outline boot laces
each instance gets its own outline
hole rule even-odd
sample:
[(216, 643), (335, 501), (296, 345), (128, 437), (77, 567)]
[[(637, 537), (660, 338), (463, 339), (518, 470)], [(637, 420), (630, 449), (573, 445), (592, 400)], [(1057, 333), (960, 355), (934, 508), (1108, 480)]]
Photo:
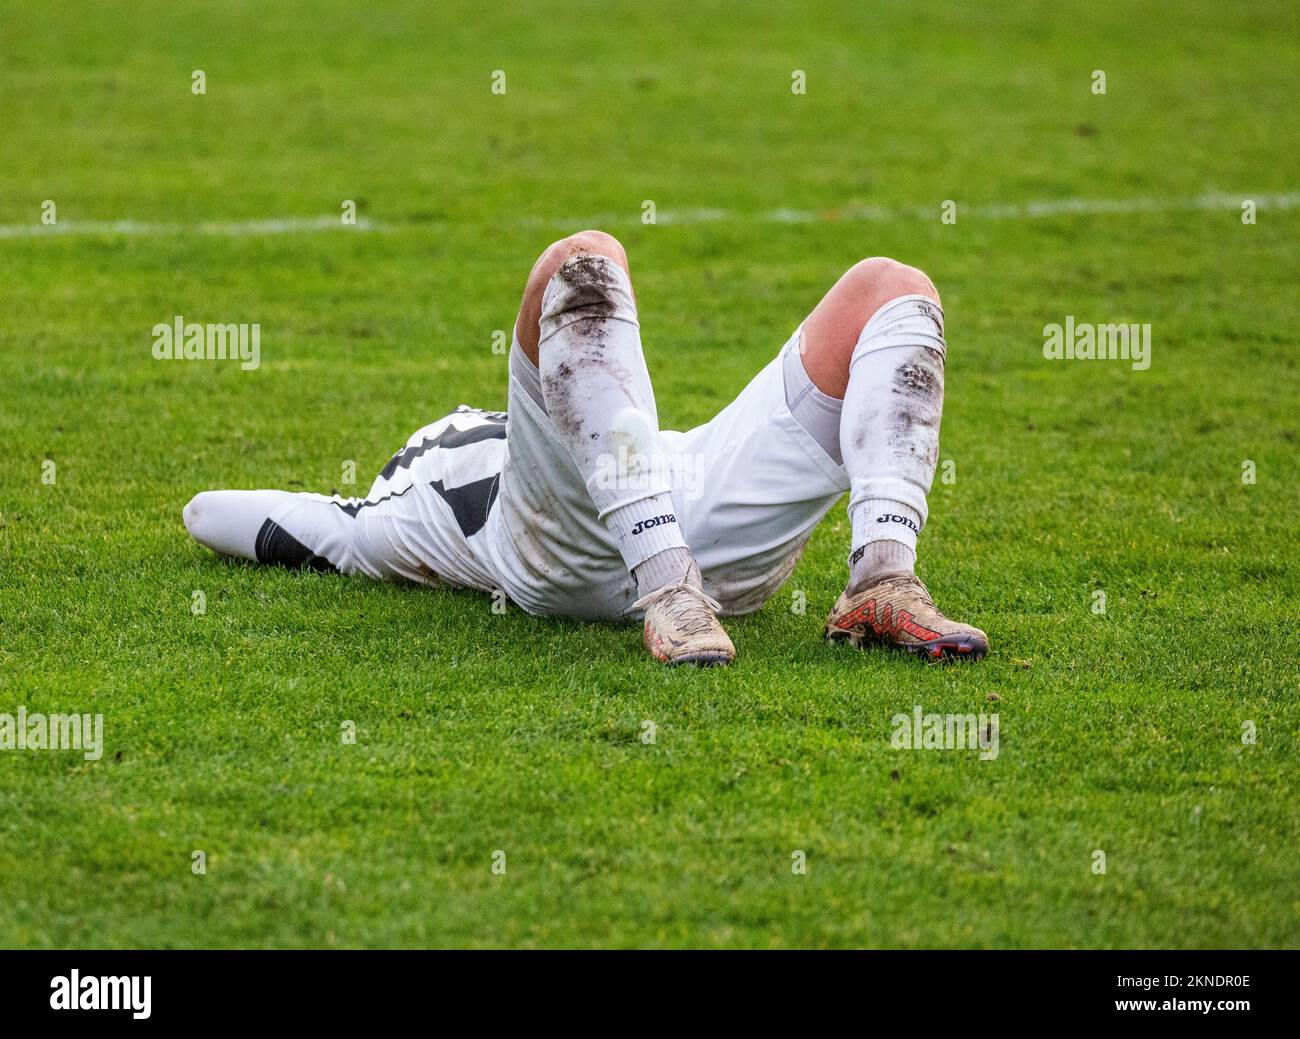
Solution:
[(691, 636), (705, 635), (715, 629), (716, 613), (721, 610), (721, 604), (694, 585), (683, 580), (665, 585), (643, 596), (634, 602), (633, 609), (646, 610), (661, 603), (684, 635)]

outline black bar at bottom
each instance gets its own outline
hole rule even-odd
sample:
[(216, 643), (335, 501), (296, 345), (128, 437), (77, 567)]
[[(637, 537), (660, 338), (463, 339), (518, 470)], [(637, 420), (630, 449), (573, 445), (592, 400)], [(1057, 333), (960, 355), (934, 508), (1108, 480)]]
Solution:
[(744, 1019), (818, 1027), (831, 1014), (847, 1013), (862, 1024), (888, 1019), (898, 1026), (990, 1022), (1172, 1021), (1234, 1027), (1291, 1020), (1297, 1008), (1300, 953), (1259, 951), (752, 952), (154, 951), (0, 951), (0, 1001), (5, 1021), (94, 1027), (111, 1019), (136, 1027), (270, 1023), (300, 1027), (401, 1024), (415, 1015), (435, 1026), (459, 1021), (494, 1028), (512, 1021), (610, 1028), (669, 1015), (674, 1029), (718, 1019), (735, 1026)]

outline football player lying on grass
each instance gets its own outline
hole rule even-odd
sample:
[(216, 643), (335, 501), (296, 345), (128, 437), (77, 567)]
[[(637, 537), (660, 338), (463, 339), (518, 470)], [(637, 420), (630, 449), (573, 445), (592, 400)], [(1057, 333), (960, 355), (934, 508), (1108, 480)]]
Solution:
[(556, 242), (540, 256), (528, 278), (509, 354), (508, 415), (465, 407), (417, 431), (383, 469), (364, 500), (271, 490), (200, 492), (183, 510), (191, 536), (221, 554), (273, 564), (502, 592), (529, 613), (612, 620), (644, 617), (644, 645), (663, 663), (729, 664), (736, 651), (717, 618), (757, 610), (788, 577), (814, 528), (846, 490), (852, 533), (847, 584), (825, 623), (827, 638), (899, 648), (929, 657), (983, 657), (989, 645), (983, 631), (944, 618), (913, 571), (937, 459), (946, 348), (939, 296), (925, 273), (887, 258), (863, 259), (842, 276), (766, 367), (713, 419), (687, 432), (660, 431), (625, 251), (616, 238), (586, 230)]

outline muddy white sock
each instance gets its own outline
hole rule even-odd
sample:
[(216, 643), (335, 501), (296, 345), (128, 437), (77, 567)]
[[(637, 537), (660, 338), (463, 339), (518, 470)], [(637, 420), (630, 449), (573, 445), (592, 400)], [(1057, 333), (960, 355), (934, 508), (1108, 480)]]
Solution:
[(939, 430), (942, 411), (946, 344), (943, 337), (943, 314), (937, 303), (921, 295), (908, 295), (887, 302), (866, 323), (853, 352), (840, 426), (841, 448), (851, 487), (848, 511), (852, 527), (851, 584), (891, 569), (913, 569), (917, 540), (927, 515), (926, 499), (937, 466)]
[[(640, 595), (644, 595), (666, 585), (687, 579), (691, 572), (693, 559), (687, 548), (669, 548), (650, 557), (635, 567), (632, 571)], [(698, 570), (696, 576), (698, 581)]]
[(849, 587), (856, 591), (874, 584), (883, 576), (890, 573), (914, 573), (916, 558), (915, 549), (895, 540), (879, 540), (867, 543), (855, 549), (849, 556)]
[(539, 342), (539, 369), (546, 412), (585, 481), (599, 516), (618, 539), (619, 550), (630, 571), (668, 549), (686, 549), (671, 497), (671, 474), (660, 440), (656, 408), (649, 375), (643, 358), (635, 304), (628, 275), (618, 264), (604, 256), (582, 253), (564, 263), (549, 282), (543, 298)]

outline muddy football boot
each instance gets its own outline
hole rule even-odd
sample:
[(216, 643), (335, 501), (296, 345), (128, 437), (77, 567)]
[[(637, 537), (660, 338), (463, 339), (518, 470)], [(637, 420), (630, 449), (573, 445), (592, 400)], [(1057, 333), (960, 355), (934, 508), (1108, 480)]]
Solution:
[(950, 621), (937, 610), (924, 584), (912, 572), (887, 573), (870, 584), (843, 592), (828, 617), (825, 634), (828, 641), (847, 641), (858, 647), (877, 645), (900, 649), (932, 659), (945, 658), (980, 659), (988, 652), (988, 639), (984, 632), (972, 626)]
[(721, 605), (702, 591), (698, 567), (693, 564), (683, 580), (662, 586), (637, 600), (633, 607), (645, 610), (643, 644), (655, 659), (668, 664), (722, 665), (731, 663), (735, 657), (734, 646), (715, 616)]

